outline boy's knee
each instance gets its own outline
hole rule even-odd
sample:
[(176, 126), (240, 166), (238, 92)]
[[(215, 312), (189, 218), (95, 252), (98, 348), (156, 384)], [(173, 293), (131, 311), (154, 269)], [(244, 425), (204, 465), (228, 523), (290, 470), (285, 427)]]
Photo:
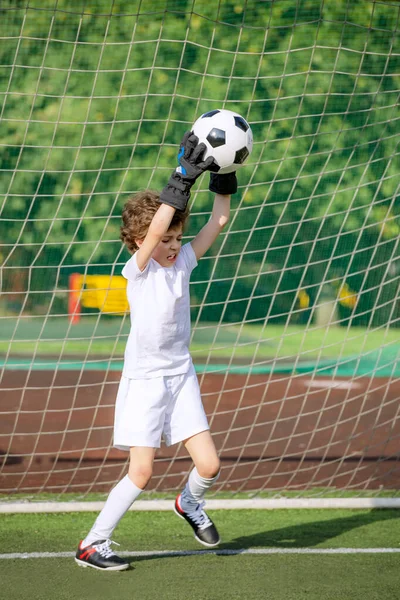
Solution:
[(206, 479), (212, 479), (216, 477), (219, 473), (221, 467), (219, 458), (215, 457), (214, 459), (207, 462), (197, 467), (197, 470), (200, 476)]
[(149, 482), (152, 476), (152, 466), (146, 465), (140, 465), (134, 464), (136, 465), (130, 465), (129, 470), (129, 477), (134, 484), (141, 489), (145, 488)]

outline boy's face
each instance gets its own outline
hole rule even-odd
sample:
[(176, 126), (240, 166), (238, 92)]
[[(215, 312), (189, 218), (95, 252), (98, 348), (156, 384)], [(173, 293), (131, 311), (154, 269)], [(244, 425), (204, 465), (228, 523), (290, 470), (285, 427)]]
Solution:
[(179, 225), (168, 230), (154, 251), (152, 256), (162, 267), (170, 267), (174, 265), (181, 248), (182, 242), (182, 225)]

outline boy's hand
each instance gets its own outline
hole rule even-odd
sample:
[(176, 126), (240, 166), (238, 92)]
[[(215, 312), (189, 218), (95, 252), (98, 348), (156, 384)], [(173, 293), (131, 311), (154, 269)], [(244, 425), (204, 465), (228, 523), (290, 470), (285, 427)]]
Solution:
[(203, 159), (206, 148), (205, 144), (198, 144), (198, 138), (192, 132), (188, 131), (184, 136), (181, 143), (178, 155), (179, 166), (171, 176), (167, 184), (160, 194), (160, 202), (171, 206), (178, 210), (185, 211), (190, 195), (190, 191), (192, 186), (198, 177), (212, 166), (213, 162), (213, 158), (209, 157), (204, 161)]
[(226, 174), (210, 173), (210, 181), (209, 188), (212, 192), (223, 195), (231, 195), (237, 192), (237, 183), (236, 172), (233, 172)]
[(204, 143), (198, 144), (198, 137), (193, 132), (187, 131), (184, 136), (181, 143), (178, 155), (179, 166), (176, 171), (176, 172), (181, 174), (183, 179), (194, 182), (202, 173), (210, 168), (213, 163), (213, 157), (208, 157), (204, 162), (203, 157), (206, 150), (206, 146)]

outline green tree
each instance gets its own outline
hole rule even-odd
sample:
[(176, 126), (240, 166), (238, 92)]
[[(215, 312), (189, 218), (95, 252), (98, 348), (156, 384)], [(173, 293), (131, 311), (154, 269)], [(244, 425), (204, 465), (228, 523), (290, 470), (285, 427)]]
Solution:
[[(391, 6), (363, 1), (324, 3), (256, 2), (252, 0), (129, 2), (125, 0), (69, 3), (62, 1), (4, 3), (0, 14), (3, 42), (0, 48), (2, 240), (6, 292), (16, 286), (15, 269), (19, 270), (18, 287), (32, 291), (25, 308), (48, 311), (52, 296), (44, 291), (65, 285), (70, 271), (118, 270), (126, 255), (119, 243), (119, 217), (126, 195), (144, 187), (162, 188), (174, 163), (177, 145), (183, 133), (200, 114), (219, 105), (239, 111), (251, 121), (255, 140), (254, 155), (238, 175), (243, 193), (233, 200), (235, 209), (229, 233), (218, 242), (222, 245), (219, 261), (203, 260), (196, 271), (193, 289), (199, 305), (204, 300), (201, 319), (285, 319), (295, 306), (298, 287), (306, 288), (313, 303), (317, 302), (323, 282), (347, 279), (360, 296), (353, 323), (382, 323), (393, 318), (398, 268), (399, 204), (396, 197), (399, 181), (397, 103), (399, 72), (395, 49), (398, 38), (396, 10)], [(189, 235), (204, 223), (213, 202), (203, 179), (195, 198)]]

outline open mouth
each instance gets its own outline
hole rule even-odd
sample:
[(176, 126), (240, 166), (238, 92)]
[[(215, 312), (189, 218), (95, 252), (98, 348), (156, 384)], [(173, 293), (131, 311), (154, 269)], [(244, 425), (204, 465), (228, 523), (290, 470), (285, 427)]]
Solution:
[(167, 255), (167, 260), (171, 262), (173, 262), (176, 258), (177, 255), (176, 254), (172, 254), (168, 256)]

